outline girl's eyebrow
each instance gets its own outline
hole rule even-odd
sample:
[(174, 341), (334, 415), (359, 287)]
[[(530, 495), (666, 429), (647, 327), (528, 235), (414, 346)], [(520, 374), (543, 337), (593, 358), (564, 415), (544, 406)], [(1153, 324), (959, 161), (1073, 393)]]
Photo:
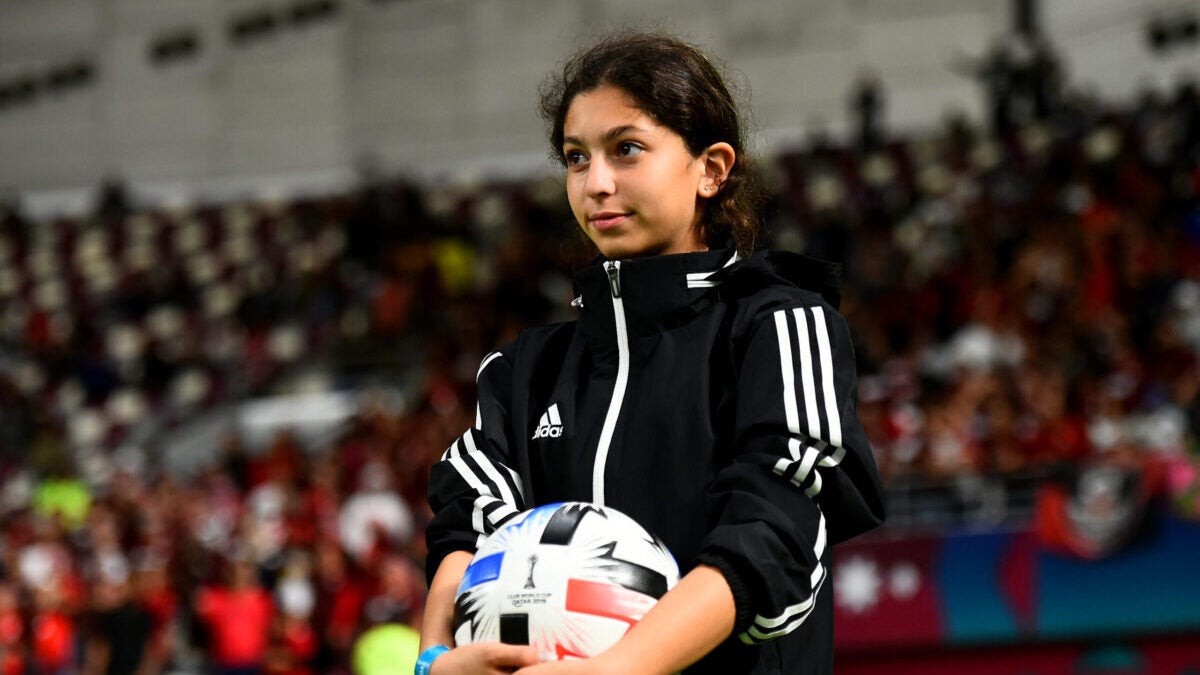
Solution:
[[(622, 125), (613, 128), (605, 132), (601, 138), (601, 143), (606, 144), (611, 142), (616, 138), (630, 131), (646, 132), (647, 130), (631, 125)], [(563, 145), (584, 145), (581, 139), (575, 136), (566, 136), (563, 140)]]

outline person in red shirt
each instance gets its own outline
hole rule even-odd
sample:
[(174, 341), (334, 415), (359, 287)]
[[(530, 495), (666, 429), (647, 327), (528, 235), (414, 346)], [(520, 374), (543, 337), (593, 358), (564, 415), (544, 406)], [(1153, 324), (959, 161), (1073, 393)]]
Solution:
[(200, 589), (196, 599), (196, 611), (209, 634), (209, 656), (216, 672), (225, 675), (246, 675), (262, 672), (274, 610), (274, 604), (270, 594), (259, 582), (256, 565), (247, 557), (235, 555), (229, 562), (228, 584)]
[(31, 659), (34, 672), (50, 675), (72, 673), (76, 664), (75, 639), (76, 628), (74, 619), (65, 611), (62, 595), (52, 582), (45, 587), (34, 589), (35, 601), (37, 610), (31, 622)]

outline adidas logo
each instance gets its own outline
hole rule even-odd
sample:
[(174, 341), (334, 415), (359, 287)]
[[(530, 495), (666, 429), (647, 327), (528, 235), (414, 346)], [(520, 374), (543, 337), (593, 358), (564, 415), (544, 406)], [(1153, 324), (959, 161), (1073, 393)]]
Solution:
[(561, 436), (563, 432), (563, 427), (557, 403), (550, 406), (547, 410), (540, 418), (539, 423), (531, 440), (546, 438), (557, 438)]

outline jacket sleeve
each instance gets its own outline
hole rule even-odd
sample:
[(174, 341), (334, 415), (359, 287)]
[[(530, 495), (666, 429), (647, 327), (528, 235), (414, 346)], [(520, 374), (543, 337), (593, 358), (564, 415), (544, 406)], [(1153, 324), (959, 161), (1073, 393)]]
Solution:
[(767, 641), (793, 632), (809, 617), (828, 575), (828, 547), (874, 527), (884, 519), (882, 489), (866, 435), (857, 417), (855, 361), (847, 323), (837, 311), (823, 305), (780, 308), (760, 315), (736, 358), (742, 359), (738, 370), (734, 455), (731, 463), (719, 472), (709, 492), (708, 511), (710, 530), (696, 561), (719, 568), (729, 582), (737, 607), (735, 634), (747, 645)]
[(454, 441), (431, 470), (428, 493), (428, 500), (434, 515), (426, 530), (428, 552), (426, 564), (427, 577), (432, 578), (445, 555), (458, 550), (474, 551), (486, 536), (524, 509), (524, 487), (510, 456), (511, 445), (507, 435), (509, 411), (508, 402), (512, 376), (512, 365), (507, 354), (496, 350), (483, 358), (477, 376), (477, 403), (475, 425)]

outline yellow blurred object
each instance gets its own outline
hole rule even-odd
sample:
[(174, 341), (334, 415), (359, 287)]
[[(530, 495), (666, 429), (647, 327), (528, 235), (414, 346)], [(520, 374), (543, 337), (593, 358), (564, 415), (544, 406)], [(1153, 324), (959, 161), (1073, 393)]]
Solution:
[(33, 502), (34, 511), (40, 515), (48, 517), (55, 515), (61, 516), (65, 525), (72, 530), (82, 525), (87, 516), (91, 502), (91, 495), (88, 489), (81, 481), (68, 479), (62, 480), (46, 480), (39, 484), (34, 495)]
[(439, 273), (439, 278), (444, 289), (448, 296), (453, 297), (461, 296), (473, 286), (475, 278), (476, 255), (474, 249), (466, 242), (456, 239), (444, 239), (437, 242), (434, 246), (433, 257)]
[(352, 664), (354, 675), (410, 675), (414, 670), (419, 651), (419, 632), (409, 626), (400, 624), (382, 624), (367, 631), (356, 641), (352, 654)]

